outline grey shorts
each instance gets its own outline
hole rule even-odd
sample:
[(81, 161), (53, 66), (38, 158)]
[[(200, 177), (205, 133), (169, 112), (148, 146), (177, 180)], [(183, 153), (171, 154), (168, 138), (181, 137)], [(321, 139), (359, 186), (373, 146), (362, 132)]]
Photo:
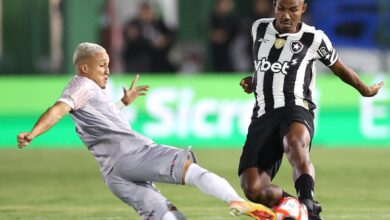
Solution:
[(161, 219), (164, 214), (170, 210), (175, 209), (171, 203), (154, 187), (153, 182), (180, 184), (182, 183), (182, 174), (185, 163), (188, 159), (196, 162), (195, 156), (190, 148), (185, 149), (181, 149), (163, 145), (155, 145), (151, 146), (145, 146), (137, 152), (125, 155), (117, 161), (112, 169), (105, 178), (105, 182), (113, 193), (124, 202), (135, 209), (142, 218), (150, 220), (155, 219)]

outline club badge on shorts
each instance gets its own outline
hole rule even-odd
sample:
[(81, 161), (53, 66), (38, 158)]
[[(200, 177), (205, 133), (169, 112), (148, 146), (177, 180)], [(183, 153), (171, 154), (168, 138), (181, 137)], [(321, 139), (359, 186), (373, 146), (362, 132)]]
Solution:
[(282, 38), (279, 38), (275, 40), (275, 44), (274, 45), (276, 49), (280, 49), (280, 48), (284, 47), (285, 43), (286, 45), (286, 40)]

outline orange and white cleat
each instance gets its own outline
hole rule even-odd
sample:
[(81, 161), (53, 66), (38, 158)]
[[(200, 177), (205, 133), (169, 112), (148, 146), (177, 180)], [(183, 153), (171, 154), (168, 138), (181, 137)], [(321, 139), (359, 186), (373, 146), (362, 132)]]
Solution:
[(263, 205), (249, 202), (245, 201), (233, 201), (228, 204), (229, 209), (229, 213), (233, 216), (247, 215), (257, 220), (276, 220), (276, 214), (270, 209)]

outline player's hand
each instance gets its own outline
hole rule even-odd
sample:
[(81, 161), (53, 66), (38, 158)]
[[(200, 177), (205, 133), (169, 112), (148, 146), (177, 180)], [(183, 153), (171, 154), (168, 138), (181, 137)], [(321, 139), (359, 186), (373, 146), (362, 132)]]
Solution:
[(249, 94), (253, 92), (253, 78), (254, 77), (251, 76), (243, 78), (240, 82), (240, 86), (244, 89), (245, 92)]
[(371, 97), (376, 95), (384, 84), (383, 80), (382, 82), (378, 83), (375, 84), (370, 86), (371, 87), (368, 87), (363, 91), (361, 93), (362, 96), (367, 97)]
[(123, 92), (124, 94), (122, 99), (120, 100), (122, 101), (124, 105), (128, 106), (130, 104), (139, 96), (144, 96), (148, 90), (149, 88), (150, 87), (146, 85), (140, 86), (136, 86), (136, 84), (139, 78), (139, 75), (137, 74), (132, 82), (132, 83), (129, 89), (127, 91), (127, 89), (123, 87)]
[(25, 147), (30, 144), (30, 143), (32, 139), (29, 135), (29, 133), (27, 132), (22, 132), (17, 135), (17, 137), (18, 147), (21, 148)]

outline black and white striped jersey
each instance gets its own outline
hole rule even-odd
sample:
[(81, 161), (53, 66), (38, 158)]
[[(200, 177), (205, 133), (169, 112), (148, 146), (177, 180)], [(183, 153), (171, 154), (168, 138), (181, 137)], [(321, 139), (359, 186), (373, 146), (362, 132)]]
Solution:
[(256, 99), (253, 115), (255, 117), (259, 117), (268, 111), (285, 106), (301, 106), (312, 111), (316, 107), (313, 100), (313, 94), (315, 83), (316, 74), (315, 63), (317, 59), (328, 66), (334, 65), (338, 59), (338, 53), (333, 47), (329, 39), (323, 32), (303, 23), (299, 32), (279, 34), (273, 24), (274, 18), (256, 20), (252, 27), (254, 70), (253, 77), (254, 91)]

